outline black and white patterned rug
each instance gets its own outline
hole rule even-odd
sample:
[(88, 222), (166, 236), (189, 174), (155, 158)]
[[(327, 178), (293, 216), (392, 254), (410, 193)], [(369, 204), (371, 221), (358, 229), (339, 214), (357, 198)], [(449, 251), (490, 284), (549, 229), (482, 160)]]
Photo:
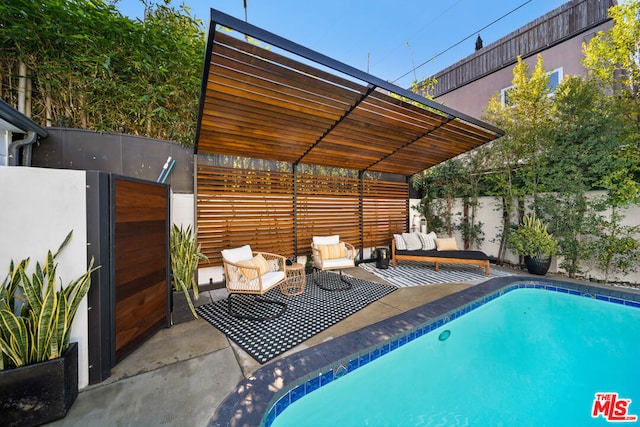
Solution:
[(481, 268), (471, 265), (465, 265), (445, 263), (440, 263), (438, 272), (434, 271), (434, 264), (416, 261), (399, 261), (395, 267), (390, 264), (388, 269), (377, 269), (375, 263), (363, 263), (358, 266), (399, 287), (403, 287), (443, 283), (452, 283), (456, 282), (471, 283), (481, 282), (492, 278), (510, 276), (513, 274), (507, 272), (496, 270), (494, 265), (491, 266), (490, 275), (486, 276), (483, 268)]
[[(260, 321), (241, 319), (230, 316), (227, 311), (227, 300), (225, 299), (200, 306), (196, 308), (197, 313), (232, 340), (259, 362), (264, 363), (326, 329), (397, 289), (391, 286), (374, 283), (351, 277), (346, 278), (354, 285), (351, 289), (343, 291), (325, 291), (312, 283), (312, 277), (307, 275), (304, 293), (297, 296), (283, 296), (277, 286), (264, 295), (265, 298), (285, 302), (288, 308), (281, 317), (267, 321)], [(281, 307), (275, 305), (257, 304), (253, 295), (234, 295), (233, 306), (236, 311), (255, 316), (268, 316)], [(323, 284), (332, 287), (339, 286), (340, 282), (339, 275), (331, 272), (320, 272), (318, 278)]]

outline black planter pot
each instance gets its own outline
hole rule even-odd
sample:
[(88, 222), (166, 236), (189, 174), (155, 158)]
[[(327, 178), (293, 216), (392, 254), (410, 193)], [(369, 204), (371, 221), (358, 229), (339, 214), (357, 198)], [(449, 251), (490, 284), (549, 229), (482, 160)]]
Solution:
[(549, 269), (551, 262), (551, 256), (549, 255), (539, 254), (535, 257), (525, 256), (524, 259), (527, 270), (530, 274), (539, 275), (546, 275)]
[(390, 257), (388, 248), (378, 248), (376, 252), (376, 268), (381, 269), (388, 269), (389, 265), (389, 259)]
[(0, 417), (2, 426), (33, 426), (43, 424), (64, 417), (74, 402), (78, 394), (78, 354), (77, 343), (73, 342), (61, 358), (26, 366), (0, 371)]
[[(174, 325), (191, 321), (196, 319), (191, 311), (189, 306), (185, 295), (183, 291), (172, 291), (172, 301), (171, 310), (172, 324)], [(189, 292), (192, 301), (195, 306), (195, 301), (193, 292), (191, 289)]]

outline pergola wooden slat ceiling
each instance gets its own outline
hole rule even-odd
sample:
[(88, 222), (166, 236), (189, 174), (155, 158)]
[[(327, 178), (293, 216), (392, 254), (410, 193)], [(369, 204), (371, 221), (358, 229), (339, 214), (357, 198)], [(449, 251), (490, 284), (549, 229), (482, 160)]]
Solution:
[[(346, 168), (362, 171), (382, 172), (409, 176), (499, 137), (504, 133), (500, 129), (456, 111), (220, 12), (212, 9), (202, 86), (195, 152), (227, 155)], [(229, 35), (227, 28), (259, 41), (269, 49)], [(280, 48), (286, 55), (274, 52), (271, 48)]]

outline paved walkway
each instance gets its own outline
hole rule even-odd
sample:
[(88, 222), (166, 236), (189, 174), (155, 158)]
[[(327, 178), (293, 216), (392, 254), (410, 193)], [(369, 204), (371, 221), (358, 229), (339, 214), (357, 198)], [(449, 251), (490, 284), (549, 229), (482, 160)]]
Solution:
[[(179, 426), (206, 426), (218, 406), (243, 378), (247, 378), (262, 366), (228, 339), (218, 330), (202, 319), (196, 319), (160, 331), (111, 370), (113, 375), (103, 383), (83, 389), (66, 417), (48, 425), (55, 426), (143, 426), (156, 425)], [(281, 355), (278, 359), (401, 313), (471, 286), (462, 282), (402, 288), (379, 300), (364, 309)], [(198, 305), (226, 297), (226, 289), (202, 293)], [(363, 279), (383, 283), (384, 281), (360, 268), (354, 268), (347, 273)]]

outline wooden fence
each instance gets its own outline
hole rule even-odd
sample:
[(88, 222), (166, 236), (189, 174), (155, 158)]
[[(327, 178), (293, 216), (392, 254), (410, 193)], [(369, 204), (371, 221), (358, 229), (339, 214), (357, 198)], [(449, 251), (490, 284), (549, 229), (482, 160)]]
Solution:
[(343, 240), (353, 244), (358, 248), (364, 248), (390, 245), (392, 234), (406, 230), (408, 225), (408, 184), (404, 182), (381, 181), (288, 172), (278, 172), (227, 168), (205, 165), (197, 165), (197, 212), (198, 240), (210, 261), (207, 266), (221, 265), (221, 250), (248, 244), (255, 250), (278, 253), (286, 256), (309, 255), (312, 236), (317, 235), (339, 234)]

